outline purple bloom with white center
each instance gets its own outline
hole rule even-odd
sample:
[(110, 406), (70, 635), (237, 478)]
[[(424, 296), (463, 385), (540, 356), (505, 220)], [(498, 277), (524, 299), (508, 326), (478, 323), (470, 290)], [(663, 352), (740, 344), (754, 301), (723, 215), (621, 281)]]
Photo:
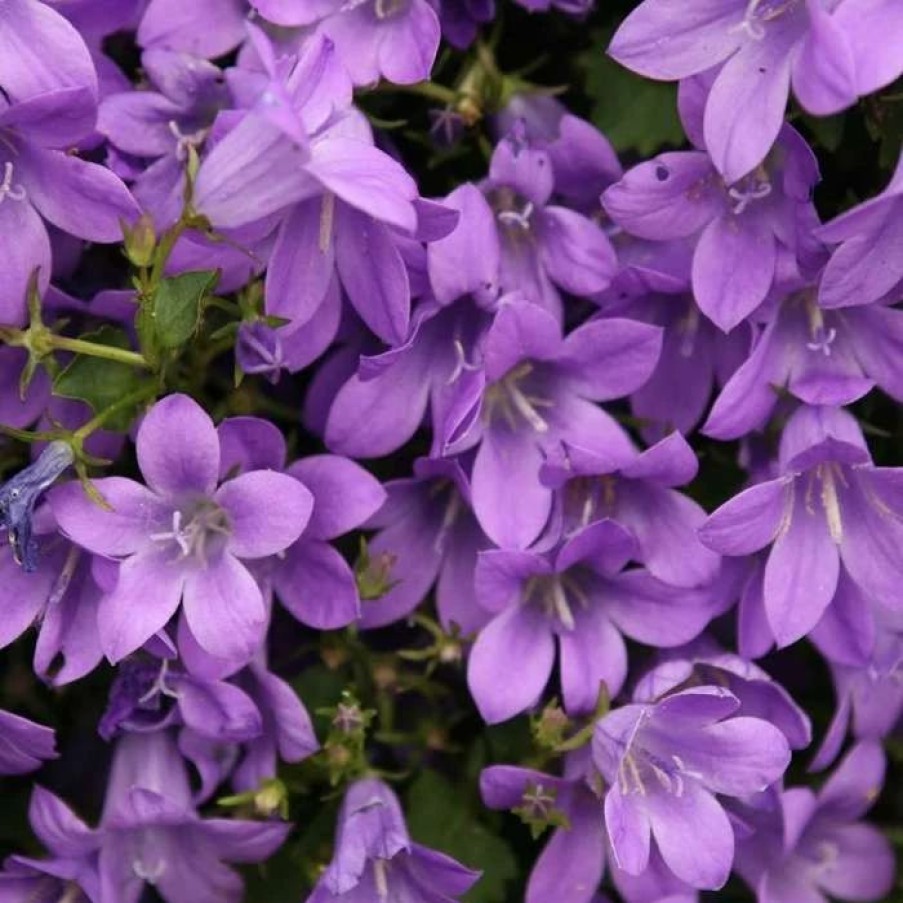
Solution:
[(340, 811), (333, 860), (322, 875), (307, 903), (328, 903), (335, 900), (344, 903), (371, 903), (396, 899), (419, 903), (455, 903), (475, 882), (480, 875), (447, 856), (411, 842), (399, 801), (387, 784), (375, 778), (364, 778), (353, 783), (346, 792)]
[(827, 311), (816, 304), (811, 288), (789, 294), (758, 335), (752, 352), (727, 383), (715, 403), (703, 428), (704, 434), (724, 440), (737, 438), (764, 426), (778, 403), (780, 391), (784, 389), (808, 405), (847, 405), (865, 396), (876, 384), (897, 401), (903, 400), (903, 312), (878, 304)]
[(549, 452), (540, 472), (541, 481), (557, 490), (551, 530), (562, 529), (567, 536), (596, 521), (610, 518), (625, 528), (636, 541), (636, 557), (656, 579), (675, 586), (695, 587), (712, 582), (718, 572), (720, 559), (698, 541), (697, 531), (707, 517), (699, 505), (673, 488), (695, 479), (698, 468), (696, 456), (680, 433), (673, 433), (641, 453), (630, 445), (624, 450), (622, 442), (608, 454), (593, 452), (567, 444)]
[(877, 743), (859, 743), (850, 751), (824, 786), (816, 793), (807, 787), (796, 787), (780, 792), (776, 811), (762, 813), (754, 833), (738, 839), (736, 869), (756, 893), (759, 903), (825, 903), (826, 898), (859, 903), (886, 900), (894, 881), (894, 855), (889, 843), (879, 830), (861, 820), (878, 795), (884, 780), (885, 764), (883, 752)]
[(9, 712), (0, 710), (0, 775), (14, 775), (30, 773), (40, 767), (43, 761), (57, 758), (54, 730)]
[[(413, 436), (429, 411), (434, 433), (434, 445), (438, 445), (444, 418), (462, 386), (466, 390), (479, 380), (478, 347), (491, 319), (487, 311), (466, 296), (443, 308), (432, 302), (423, 302), (415, 311), (409, 336), (404, 343), (379, 354), (361, 358), (359, 368), (355, 354), (352, 375), (340, 384), (329, 407), (325, 425), (325, 442), (332, 451), (356, 457), (375, 457), (388, 454), (399, 448)], [(361, 429), (361, 422), (369, 424), (366, 430)]]
[(791, 758), (787, 742), (780, 730), (762, 719), (735, 715), (741, 704), (732, 693), (720, 687), (700, 687), (676, 692), (654, 703), (628, 705), (614, 710), (597, 722), (592, 745), (594, 763), (609, 787), (605, 797), (605, 821), (615, 862), (627, 873), (638, 875), (648, 867), (652, 838), (667, 867), (690, 886), (702, 889), (719, 889), (727, 880), (734, 856), (734, 834), (728, 817), (716, 796), (743, 797), (763, 790), (781, 778)]
[(101, 838), (100, 869), (102, 898), (124, 903), (137, 903), (148, 884), (168, 903), (240, 903), (244, 886), (239, 875), (224, 863), (258, 862), (270, 856), (284, 841), (290, 826), (282, 823), (215, 818), (203, 819), (194, 810), (186, 769), (172, 738), (164, 731), (141, 734), (126, 734), (117, 744), (98, 832)]
[(100, 721), (98, 729), (101, 736), (108, 741), (121, 732), (144, 732), (164, 729), (173, 725), (183, 725), (212, 740), (223, 742), (240, 742), (256, 738), (262, 732), (262, 718), (253, 700), (242, 690), (226, 681), (207, 679), (183, 672), (180, 668), (171, 666), (169, 661), (131, 659), (121, 663), (111, 689), (106, 711)]
[(603, 193), (602, 201), (606, 211), (618, 225), (639, 238), (661, 241), (697, 236), (692, 265), (692, 290), (702, 312), (725, 332), (732, 330), (764, 301), (775, 281), (782, 257), (798, 254), (800, 241), (797, 233), (815, 217), (810, 197), (818, 177), (817, 160), (801, 136), (789, 126), (784, 126), (773, 151), (753, 172), (732, 183), (721, 178), (706, 151), (698, 150), (665, 153), (632, 169)]
[(457, 625), (463, 635), (479, 630), (490, 616), (477, 602), (473, 577), (478, 553), (491, 545), (476, 520), (471, 509), (469, 484), (459, 461), (447, 459), (421, 458), (414, 463), (414, 477), (387, 483), (388, 500), (365, 526), (379, 530), (367, 545), (372, 561), (386, 564), (390, 589), (378, 599), (369, 601), (363, 606), (361, 627), (378, 627), (406, 617), (420, 604), (434, 584), (439, 619), (446, 631)]
[(99, 107), (98, 128), (119, 151), (148, 161), (148, 167), (133, 183), (133, 194), (145, 210), (151, 212), (159, 229), (172, 224), (182, 212), (185, 172), (189, 148), (200, 150), (219, 109), (227, 105), (228, 93), (221, 70), (206, 60), (173, 50), (149, 49), (142, 54), (142, 66), (149, 80), (148, 89), (113, 94), (105, 98)]
[(620, 427), (595, 403), (629, 394), (647, 379), (659, 354), (661, 335), (658, 327), (618, 318), (592, 320), (563, 337), (555, 317), (537, 305), (514, 297), (502, 302), (482, 345), (482, 368), (457, 389), (458, 401), (449, 405), (442, 435), (445, 453), (463, 451), (479, 442), (472, 471), (472, 497), (475, 514), (486, 534), (501, 547), (524, 548), (536, 539), (547, 522), (552, 508), (553, 491), (539, 482), (538, 475), (546, 453), (564, 442), (606, 455), (613, 446), (628, 444)]
[(574, 295), (585, 296), (604, 290), (615, 274), (617, 266), (615, 254), (605, 233), (595, 221), (569, 208), (550, 203), (555, 187), (555, 175), (550, 154), (545, 150), (530, 146), (522, 123), (517, 123), (511, 133), (497, 144), (490, 163), (489, 175), (481, 187), (489, 207), (494, 214), (501, 248), (499, 279), (502, 292), (521, 292), (530, 300), (561, 318), (562, 302), (559, 289)]
[(823, 307), (832, 309), (872, 304), (900, 287), (903, 277), (903, 153), (891, 181), (882, 193), (842, 214), (816, 231), (818, 238), (831, 245), (837, 245), (822, 275), (819, 286), (818, 302)]
[(35, 507), (41, 496), (74, 461), (72, 446), (62, 441), (54, 441), (49, 444), (34, 463), (25, 468), (0, 486), (0, 528), (6, 531), (14, 560), (28, 573), (34, 572), (38, 564), (38, 545), (33, 536), (33, 521)]
[(479, 554), (475, 578), (478, 602), (496, 616), (480, 631), (468, 660), (468, 685), (484, 720), (494, 724), (522, 712), (537, 701), (552, 673), (558, 643), (560, 654), (560, 680), (565, 707), (571, 715), (592, 711), (603, 681), (612, 697), (620, 691), (627, 674), (627, 652), (623, 635), (653, 646), (679, 645), (699, 635), (714, 613), (708, 593), (670, 587), (641, 570), (620, 571), (635, 553), (632, 535), (613, 521), (600, 521), (572, 535), (552, 556), (530, 551), (490, 550)]
[[(300, 535), (311, 514), (312, 498), (306, 487), (288, 475), (267, 470), (246, 472), (218, 486), (221, 452), (220, 441), (210, 417), (188, 396), (172, 395), (158, 402), (143, 420), (136, 440), (138, 463), (148, 486), (117, 476), (94, 481), (112, 510), (104, 510), (91, 501), (76, 482), (58, 487), (50, 503), (60, 527), (73, 541), (96, 554), (121, 561), (116, 586), (101, 600), (98, 618), (101, 643), (108, 658), (116, 662), (135, 650), (166, 625), (182, 603), (186, 626), (201, 648), (217, 658), (247, 662), (261, 643), (268, 618), (260, 588), (242, 561), (260, 559), (284, 550)], [(145, 590), (149, 584), (157, 591), (149, 598)]]
[(860, 609), (859, 594), (898, 611), (903, 565), (899, 553), (903, 537), (899, 468), (874, 467), (856, 418), (842, 409), (801, 407), (788, 420), (781, 439), (780, 476), (744, 490), (713, 513), (699, 533), (704, 543), (724, 555), (741, 556), (771, 546), (762, 581), (763, 604), (768, 624), (779, 646), (786, 646), (812, 631), (832, 602), (840, 609)]
[(730, 691), (739, 701), (738, 715), (760, 718), (779, 728), (784, 734), (791, 749), (801, 749), (808, 746), (812, 738), (812, 730), (809, 718), (780, 684), (772, 680), (763, 669), (735, 654), (722, 651), (715, 643), (704, 636), (685, 647), (658, 652), (660, 662), (642, 677), (634, 687), (632, 698), (634, 702), (651, 702), (673, 691), (698, 685), (721, 686)]
[(645, 0), (620, 26), (607, 50), (618, 62), (645, 76), (663, 80), (678, 80), (719, 67), (705, 108), (704, 141), (719, 171), (731, 183), (749, 174), (762, 162), (774, 142), (782, 125), (790, 87), (805, 110), (816, 115), (829, 115), (852, 105), (858, 98), (891, 83), (903, 70), (903, 60), (895, 49), (903, 38), (903, 10), (895, 0), (840, 0)]
[(579, 773), (556, 777), (526, 768), (500, 765), (483, 769), (480, 776), (480, 793), (485, 804), (492, 809), (518, 809), (522, 816), (540, 823), (564, 816), (567, 825), (556, 827), (532, 869), (525, 897), (525, 903), (554, 903), (565, 898), (570, 903), (594, 903), (596, 891), (603, 876), (605, 864), (605, 841), (604, 824), (600, 817), (601, 801), (593, 790), (583, 769), (571, 769)]
[(255, 9), (274, 23), (285, 26), (316, 26), (315, 33), (325, 35), (335, 43), (339, 56), (356, 86), (376, 84), (381, 78), (397, 84), (411, 84), (428, 79), (437, 53), (440, 37), (439, 18), (428, 0), (250, 0)]

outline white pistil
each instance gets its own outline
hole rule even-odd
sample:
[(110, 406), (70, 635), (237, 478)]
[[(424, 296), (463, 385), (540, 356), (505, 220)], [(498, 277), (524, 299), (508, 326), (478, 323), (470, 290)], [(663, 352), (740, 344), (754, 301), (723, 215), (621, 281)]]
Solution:
[(530, 218), (534, 210), (533, 202), (527, 201), (521, 210), (514, 209), (510, 210), (502, 210), (497, 215), (499, 221), (506, 225), (515, 225), (524, 231), (529, 231), (530, 227)]
[(178, 161), (184, 161), (187, 157), (190, 148), (197, 148), (205, 139), (209, 130), (208, 128), (202, 128), (192, 133), (186, 134), (181, 131), (178, 123), (174, 120), (168, 121), (168, 128), (177, 141), (175, 154)]
[(732, 208), (733, 213), (740, 216), (748, 207), (754, 201), (766, 198), (771, 194), (772, 188), (771, 183), (767, 181), (762, 181), (754, 184), (752, 188), (746, 190), (731, 186), (728, 190), (728, 195), (735, 203)]
[(151, 534), (149, 538), (153, 541), (158, 542), (176, 541), (182, 553), (180, 557), (187, 557), (191, 552), (191, 547), (187, 533), (187, 530), (182, 530), (182, 515), (181, 511), (175, 510), (172, 516), (172, 530), (168, 532), (160, 532)]
[(837, 336), (837, 330), (833, 327), (826, 329), (820, 327), (813, 336), (813, 340), (806, 344), (807, 349), (814, 352), (821, 351), (826, 357), (830, 357), (832, 353), (831, 347)]
[(81, 549), (73, 545), (69, 550), (62, 569), (53, 586), (47, 601), (47, 608), (53, 607), (59, 603), (65, 594), (69, 586), (81, 556)]
[(575, 626), (574, 618), (561, 582), (557, 579), (553, 579), (548, 589), (549, 594), (548, 599), (550, 609), (558, 618), (561, 623), (568, 631), (572, 631)]
[(13, 176), (14, 168), (12, 162), (7, 161), (4, 165), (3, 174), (3, 179), (0, 183), (0, 204), (8, 197), (14, 201), (23, 201), (26, 197), (26, 192), (22, 186), (13, 184)]

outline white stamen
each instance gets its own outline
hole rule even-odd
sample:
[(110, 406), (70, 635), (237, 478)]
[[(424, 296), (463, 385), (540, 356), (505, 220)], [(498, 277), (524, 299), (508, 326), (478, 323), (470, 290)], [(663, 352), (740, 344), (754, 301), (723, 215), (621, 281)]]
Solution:
[(465, 349), (460, 339), (456, 338), (452, 341), (456, 357), (455, 365), (445, 384), (449, 385), (456, 381), (464, 371), (473, 371), (479, 369), (478, 365), (471, 363), (467, 361)]
[(335, 207), (335, 197), (331, 192), (327, 192), (322, 199), (319, 225), (318, 248), (322, 254), (326, 254), (330, 247), (332, 239)]
[(13, 185), (12, 181), (14, 168), (12, 162), (7, 162), (4, 164), (3, 179), (0, 185), (0, 204), (8, 197), (14, 201), (23, 201), (26, 197), (26, 193), (24, 189), (21, 185)]
[(138, 859), (132, 860), (132, 869), (134, 874), (141, 880), (151, 885), (155, 885), (166, 869), (166, 864), (163, 859), (159, 859), (154, 863), (150, 865), (146, 864), (143, 859)]
[(381, 901), (388, 899), (388, 883), (386, 869), (386, 860), (380, 859), (375, 859), (373, 863), (374, 873), (374, 877), (377, 893)]
[(825, 512), (828, 527), (832, 540), (836, 545), (840, 545), (843, 535), (841, 512), (833, 470), (829, 467), (819, 467), (822, 485), (821, 497), (822, 505)]
[(69, 586), (75, 570), (81, 557), (81, 550), (77, 547), (73, 545), (69, 550), (62, 569), (54, 584), (47, 601), (47, 608), (57, 605), (61, 600), (65, 594)]

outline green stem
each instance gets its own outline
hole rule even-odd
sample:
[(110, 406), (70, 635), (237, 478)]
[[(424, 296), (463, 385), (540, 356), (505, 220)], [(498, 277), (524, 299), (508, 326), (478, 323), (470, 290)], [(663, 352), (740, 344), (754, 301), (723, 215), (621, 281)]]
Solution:
[(69, 351), (79, 354), (112, 360), (132, 366), (150, 369), (150, 365), (144, 357), (139, 353), (125, 349), (59, 335), (49, 334), (46, 338), (47, 344), (52, 348), (59, 350)]
[(154, 291), (162, 278), (165, 267), (176, 243), (188, 226), (183, 218), (162, 234), (156, 250), (154, 262), (150, 276), (150, 285)]
[(391, 90), (415, 94), (430, 99), (435, 100), (447, 105), (454, 105), (460, 100), (460, 96), (458, 92), (445, 86), (429, 81), (425, 81), (409, 85), (393, 85)]
[(124, 396), (102, 411), (75, 431), (72, 437), (81, 443), (113, 416), (130, 407), (157, 395), (158, 387), (155, 383), (147, 383), (134, 391)]

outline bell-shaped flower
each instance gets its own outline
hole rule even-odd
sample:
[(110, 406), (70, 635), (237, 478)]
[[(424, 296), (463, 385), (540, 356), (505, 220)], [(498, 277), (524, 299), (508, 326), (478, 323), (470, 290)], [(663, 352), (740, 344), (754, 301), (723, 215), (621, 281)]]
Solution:
[(469, 483), (459, 461), (450, 459), (420, 458), (414, 463), (414, 477), (392, 481), (386, 485), (388, 500), (365, 526), (379, 530), (368, 544), (368, 553), (376, 568), (385, 572), (387, 592), (363, 605), (361, 627), (378, 627), (406, 617), (422, 602), (434, 584), (439, 619), (447, 631), (455, 624), (463, 634), (479, 630), (490, 616), (477, 602), (474, 586), (474, 572), (478, 553), (491, 545), (476, 520), (471, 509)]
[(291, 826), (280, 822), (217, 818), (201, 819), (193, 806), (186, 767), (172, 738), (165, 731), (125, 735), (117, 742), (99, 832), (101, 836), (100, 869), (102, 898), (125, 903), (136, 903), (149, 885), (168, 903), (239, 903), (243, 895), (243, 881), (226, 863), (260, 862), (271, 855), (283, 842)]
[(479, 555), (475, 579), (478, 602), (495, 616), (479, 633), (468, 661), (468, 684), (480, 713), (488, 723), (498, 723), (526, 710), (538, 700), (551, 675), (555, 661), (557, 644), (560, 653), (559, 676), (565, 707), (570, 714), (591, 712), (598, 698), (602, 681), (612, 697), (620, 691), (627, 675), (627, 652), (624, 636), (655, 646), (681, 645), (699, 634), (714, 614), (710, 594), (668, 586), (641, 570), (620, 571), (635, 554), (635, 543), (630, 533), (613, 521), (602, 520), (576, 533), (551, 555), (532, 551), (489, 550)]
[(763, 903), (822, 903), (828, 895), (833, 900), (861, 903), (886, 900), (894, 881), (894, 854), (886, 838), (876, 827), (860, 821), (881, 791), (886, 764), (879, 744), (866, 742), (855, 745), (818, 793), (807, 787), (795, 787), (781, 791), (774, 811), (767, 809), (752, 824), (755, 830), (738, 839), (736, 868)]
[(857, 421), (842, 409), (801, 407), (788, 420), (781, 439), (780, 476), (749, 487), (716, 510), (699, 532), (704, 544), (724, 555), (744, 556), (770, 546), (761, 586), (765, 616), (778, 645), (785, 646), (803, 637), (815, 627), (831, 603), (845, 611), (863, 608), (857, 601), (861, 593), (890, 609), (899, 609), (899, 582), (903, 577), (903, 559), (899, 552), (903, 539), (903, 513), (900, 506), (900, 469), (874, 467)]
[[(50, 505), (61, 528), (73, 541), (99, 555), (121, 561), (116, 585), (101, 601), (97, 619), (103, 650), (113, 662), (136, 650), (166, 624), (184, 601), (183, 612), (188, 629), (201, 648), (213, 656), (241, 663), (248, 661), (262, 641), (268, 617), (261, 591), (243, 561), (264, 558), (286, 549), (301, 533), (311, 514), (312, 496), (294, 477), (268, 470), (251, 471), (220, 483), (221, 443), (210, 417), (189, 397), (176, 394), (159, 401), (144, 418), (136, 440), (138, 463), (148, 485), (115, 476), (94, 481), (110, 508), (105, 510), (89, 499), (77, 482), (58, 487)], [(148, 585), (156, 587), (151, 597), (145, 592)]]
[(706, 518), (705, 512), (697, 503), (673, 488), (695, 479), (698, 468), (697, 457), (680, 433), (674, 433), (642, 452), (629, 445), (624, 449), (620, 444), (609, 454), (595, 453), (566, 443), (549, 453), (540, 471), (542, 482), (556, 489), (556, 500), (551, 529), (561, 529), (566, 536), (594, 522), (608, 518), (623, 526), (636, 540), (636, 557), (656, 579), (675, 586), (695, 587), (712, 582), (718, 572), (719, 558), (699, 542), (697, 531)]
[(816, 305), (812, 290), (805, 290), (788, 295), (774, 312), (758, 336), (751, 354), (727, 382), (715, 403), (703, 428), (705, 434), (723, 440), (737, 438), (764, 426), (777, 404), (780, 391), (784, 389), (808, 405), (847, 405), (862, 397), (877, 384), (895, 400), (903, 400), (903, 312), (878, 304), (827, 311)]
[(453, 903), (466, 893), (479, 877), (479, 873), (466, 868), (452, 858), (412, 842), (409, 836), (399, 801), (389, 786), (376, 778), (364, 778), (353, 783), (346, 792), (339, 815), (333, 859), (321, 876), (307, 903), (371, 903), (396, 899), (417, 903)]
[(500, 246), (499, 283), (503, 292), (517, 292), (562, 319), (562, 301), (558, 289), (578, 296), (586, 296), (605, 290), (618, 269), (615, 253), (605, 233), (598, 224), (584, 214), (552, 202), (555, 185), (555, 175), (550, 154), (528, 143), (523, 123), (517, 123), (511, 133), (497, 144), (490, 163), (489, 175), (481, 187), (494, 218)]
[(105, 97), (99, 108), (98, 129), (117, 150), (148, 162), (147, 167), (134, 181), (133, 193), (161, 230), (176, 221), (182, 212), (186, 171), (189, 149), (200, 150), (218, 112), (229, 100), (223, 72), (211, 62), (174, 50), (151, 48), (142, 53), (142, 68), (150, 82), (147, 89), (115, 93)]
[(723, 687), (703, 686), (675, 692), (653, 703), (627, 705), (614, 710), (597, 722), (592, 745), (593, 761), (609, 787), (604, 798), (605, 822), (614, 858), (621, 870), (640, 875), (648, 866), (652, 839), (668, 868), (681, 880), (699, 889), (718, 889), (727, 881), (734, 858), (734, 834), (729, 818), (717, 796), (742, 797), (764, 790), (782, 777), (791, 757), (783, 732), (763, 719), (737, 715), (740, 704), (735, 696)]
[(605, 454), (614, 446), (628, 444), (621, 428), (595, 403), (629, 394), (645, 382), (654, 367), (660, 349), (661, 331), (656, 327), (621, 318), (591, 320), (563, 337), (555, 317), (537, 305), (511, 296), (502, 303), (482, 344), (482, 368), (456, 386), (458, 399), (450, 403), (441, 435), (443, 453), (458, 452), (478, 444), (472, 475), (473, 509), (484, 531), (497, 545), (522, 549), (534, 541), (548, 521), (552, 506), (553, 491), (538, 480), (545, 454), (565, 442)]
[(819, 177), (816, 159), (803, 138), (791, 126), (784, 126), (773, 151), (753, 172), (731, 182), (720, 176), (708, 154), (702, 150), (668, 152), (634, 167), (602, 194), (605, 210), (619, 226), (641, 238), (659, 241), (694, 237), (695, 243), (692, 265), (692, 290), (702, 312), (725, 332), (732, 330), (764, 301), (775, 281), (782, 257), (793, 257), (798, 253), (800, 222), (815, 218), (810, 195)]
[(705, 142), (719, 170), (730, 183), (748, 175), (761, 163), (774, 143), (782, 124), (791, 86), (802, 107), (814, 115), (829, 115), (851, 106), (859, 96), (869, 94), (892, 82), (903, 70), (903, 59), (893, 49), (903, 36), (903, 11), (895, 0), (877, 0), (868, 4), (817, 0), (727, 0), (712, 5), (711, 0), (687, 0), (676, 6), (673, 0), (644, 0), (619, 27), (607, 51), (621, 64), (645, 76), (663, 80), (676, 80), (714, 69), (714, 86), (705, 106)]

